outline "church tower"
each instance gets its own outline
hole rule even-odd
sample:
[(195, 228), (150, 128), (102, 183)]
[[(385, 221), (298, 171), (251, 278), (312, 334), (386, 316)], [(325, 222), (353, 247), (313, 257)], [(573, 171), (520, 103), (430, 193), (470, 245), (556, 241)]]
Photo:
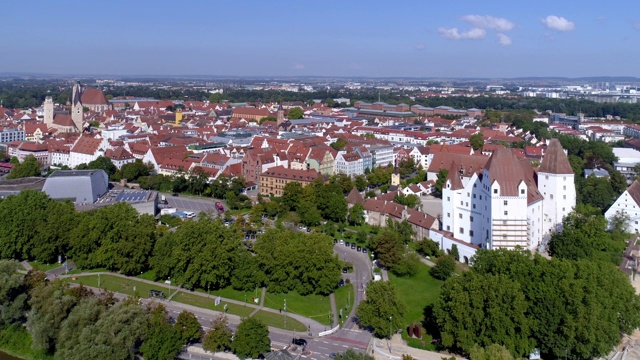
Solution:
[(47, 96), (45, 99), (44, 106), (44, 123), (49, 126), (53, 123), (54, 110), (54, 106), (53, 101), (51, 96)]
[(79, 82), (74, 85), (72, 90), (71, 113), (71, 117), (74, 124), (78, 132), (82, 133), (83, 127), (83, 107), (81, 99), (83, 90), (82, 86)]
[(544, 196), (543, 205), (544, 214), (543, 225), (543, 239), (546, 243), (552, 233), (557, 231), (561, 231), (563, 218), (573, 210), (576, 204), (576, 193), (574, 179), (574, 172), (562, 147), (558, 139), (551, 139), (549, 143), (538, 170), (538, 186), (539, 192)]
[(281, 103), (279, 106), (277, 112), (277, 126), (279, 127), (281, 123), (282, 123), (285, 121), (284, 116), (284, 110)]

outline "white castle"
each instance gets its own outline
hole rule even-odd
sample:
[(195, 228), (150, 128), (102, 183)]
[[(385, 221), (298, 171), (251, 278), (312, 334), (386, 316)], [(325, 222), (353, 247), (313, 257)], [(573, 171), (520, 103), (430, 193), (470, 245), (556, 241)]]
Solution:
[(506, 248), (511, 249), (518, 247), (531, 250), (544, 247), (553, 232), (561, 230), (563, 217), (574, 209), (576, 202), (576, 194), (574, 182), (574, 173), (570, 165), (566, 154), (557, 139), (552, 139), (537, 171), (531, 165), (529, 159), (518, 159), (512, 149), (498, 149), (493, 153), (483, 169), (475, 173), (468, 179), (463, 178), (461, 165), (452, 162), (442, 192), (442, 230), (449, 232), (457, 239), (488, 249)]

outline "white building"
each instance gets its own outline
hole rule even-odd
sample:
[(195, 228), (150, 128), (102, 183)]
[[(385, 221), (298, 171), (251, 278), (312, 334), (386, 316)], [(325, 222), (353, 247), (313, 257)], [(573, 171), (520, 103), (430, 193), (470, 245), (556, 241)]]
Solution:
[(640, 163), (640, 152), (634, 149), (628, 148), (613, 148), (613, 153), (619, 159), (613, 163), (614, 168), (626, 177), (628, 182), (632, 182), (636, 175), (637, 175), (634, 170), (635, 166)]
[(605, 213), (605, 217), (611, 227), (613, 218), (618, 215), (627, 215), (629, 218), (627, 225), (626, 231), (630, 233), (640, 233), (640, 183), (636, 180), (628, 187)]
[(69, 167), (74, 168), (81, 164), (87, 164), (92, 161), (97, 159), (99, 156), (104, 155), (104, 151), (101, 147), (103, 139), (98, 136), (94, 137), (86, 136), (80, 136), (72, 148), (69, 155)]
[(348, 176), (354, 176), (364, 174), (364, 169), (362, 157), (356, 152), (348, 153), (344, 151), (339, 151), (334, 162), (335, 173), (340, 173), (344, 174)]
[(443, 189), (442, 216), (443, 230), (451, 232), (455, 238), (484, 248), (493, 249), (502, 248), (513, 249), (517, 247), (533, 250), (545, 243), (552, 233), (559, 230), (563, 217), (573, 209), (576, 200), (573, 173), (566, 155), (557, 140), (552, 139), (537, 174), (537, 184), (535, 173), (528, 159), (518, 159), (511, 149), (497, 149), (483, 168), (470, 177), (465, 177), (462, 164), (452, 163)]

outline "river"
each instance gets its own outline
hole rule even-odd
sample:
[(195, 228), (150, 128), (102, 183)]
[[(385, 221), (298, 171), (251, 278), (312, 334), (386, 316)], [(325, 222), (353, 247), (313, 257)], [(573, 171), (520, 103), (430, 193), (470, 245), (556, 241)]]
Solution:
[(3, 352), (0, 352), (0, 360), (21, 360), (20, 358), (14, 357)]

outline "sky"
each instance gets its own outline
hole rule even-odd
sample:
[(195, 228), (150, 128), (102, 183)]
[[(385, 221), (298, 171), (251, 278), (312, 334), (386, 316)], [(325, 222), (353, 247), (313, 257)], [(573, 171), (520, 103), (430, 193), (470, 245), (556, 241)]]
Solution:
[(232, 1), (218, 0), (151, 1), (139, 0), (97, 2), (82, 0), (22, 0), (4, 2), (0, 22), (0, 73), (17, 72), (60, 74), (272, 76), (331, 76), (461, 78), (470, 77), (493, 78), (528, 77), (640, 76), (640, 5), (637, 0), (598, 1), (594, 0), (515, 1), (501, 0), (393, 0), (327, 0), (323, 1), (279, 0)]

